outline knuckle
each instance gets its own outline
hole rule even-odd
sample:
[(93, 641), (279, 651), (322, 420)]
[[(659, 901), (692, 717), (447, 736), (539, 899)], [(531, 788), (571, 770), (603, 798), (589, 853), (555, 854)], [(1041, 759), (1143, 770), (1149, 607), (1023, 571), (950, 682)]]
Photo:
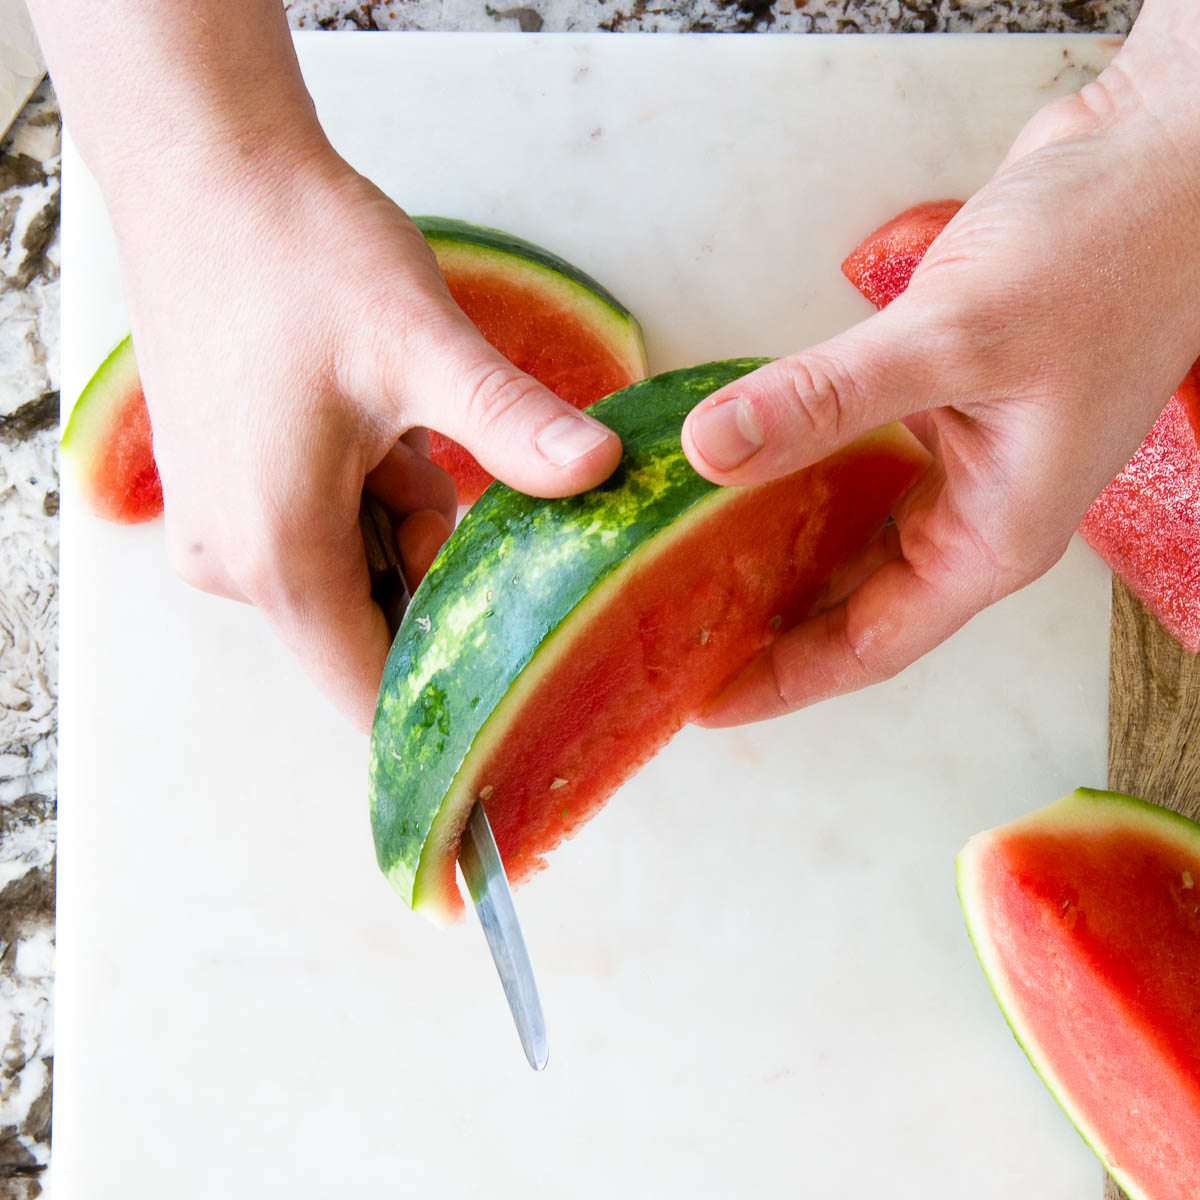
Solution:
[(793, 420), (801, 426), (808, 435), (822, 441), (835, 442), (839, 440), (845, 423), (846, 407), (853, 388), (849, 376), (831, 361), (814, 357), (807, 357), (793, 362), (787, 376), (790, 389), (787, 399)]
[(539, 385), (513, 367), (500, 362), (473, 368), (466, 372), (462, 382), (461, 392), (463, 408), (462, 416), (471, 428), (483, 430), (492, 429), (536, 394)]

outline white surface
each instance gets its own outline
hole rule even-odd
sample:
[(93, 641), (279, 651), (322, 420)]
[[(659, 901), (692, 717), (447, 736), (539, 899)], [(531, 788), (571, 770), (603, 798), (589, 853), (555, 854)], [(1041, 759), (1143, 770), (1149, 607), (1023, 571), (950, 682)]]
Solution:
[[(365, 806), (365, 742), (343, 729), (252, 611), (187, 590), (166, 568), (161, 525), (121, 530), (88, 518), (69, 491), (63, 502), (61, 829), (54, 1200), (263, 1196), (763, 1197), (799, 1194), (1096, 1200), (1101, 1172), (1013, 1044), (974, 959), (955, 901), (953, 856), (969, 835), (1105, 776), (1108, 574), (1081, 545), (1042, 582), (993, 609), (892, 684), (763, 726), (715, 734), (688, 729), (518, 896), (548, 1015), (552, 1059), (541, 1077), (526, 1068), (477, 928), (439, 933), (406, 911), (375, 869)], [(911, 201), (968, 192), (986, 179), (1025, 117), (1111, 53), (1111, 43), (1061, 37), (906, 39), (401, 36), (302, 39), (302, 60), (325, 124), (344, 153), (410, 209), (479, 219), (536, 239), (598, 275), (643, 318), (655, 370), (731, 354), (775, 354), (824, 337), (870, 311), (838, 273), (839, 258), (867, 231)], [(73, 396), (125, 323), (100, 199), (72, 156), (65, 186), (64, 395)]]
[(0, 137), (5, 133), (44, 74), (46, 70), (24, 0), (0, 0)]

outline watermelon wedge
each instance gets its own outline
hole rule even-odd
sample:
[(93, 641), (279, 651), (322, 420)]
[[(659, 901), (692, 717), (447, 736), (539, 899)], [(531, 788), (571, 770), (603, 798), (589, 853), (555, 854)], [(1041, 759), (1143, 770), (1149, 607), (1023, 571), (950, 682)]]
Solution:
[(107, 357), (93, 375), (74, 406), (61, 441), (64, 460), (74, 466), (84, 495), (95, 514), (118, 523), (136, 523), (154, 518), (163, 510), (162, 486), (153, 456), (151, 427), (130, 338), (126, 337)]
[(958, 888), (969, 932), (996, 998), (1021, 1047), (1071, 1120), (1114, 1178), (1134, 1200), (1195, 1200), (1200, 1194), (1200, 826), (1170, 811), (1121, 794), (1081, 789), (1031, 815), (973, 838), (958, 857)]
[(1173, 637), (1192, 654), (1200, 652), (1200, 446), (1196, 440), (1200, 424), (1200, 362), (1162, 412), (1132, 459), (1089, 508), (1078, 530)]
[[(1094, 502), (1078, 528), (1081, 534), (1175, 639), (1191, 653), (1200, 652), (1200, 367), (1199, 361), (1158, 419), (1134, 457)], [(875, 231), (842, 262), (843, 273), (880, 309), (904, 292), (926, 251), (962, 205), (959, 201), (948, 200), (915, 205)]]
[(924, 469), (926, 453), (901, 425), (888, 426), (800, 473), (752, 488), (718, 488), (692, 470), (679, 444), (683, 419), (699, 399), (763, 363), (747, 359), (702, 365), (654, 377), (613, 394), (587, 410), (621, 435), (625, 455), (610, 480), (582, 496), (536, 500), (495, 483), (468, 512), (416, 591), (385, 667), (372, 733), (370, 776), (371, 816), (379, 866), (406, 902), (441, 924), (456, 917), (463, 905), (454, 878), (461, 828), (476, 798), (482, 800), (511, 880), (518, 884), (544, 865), (544, 854), (587, 822), (618, 786), (701, 710), (761, 646), (818, 608), (828, 579), (881, 527), (894, 502)]
[(962, 206), (962, 201), (950, 199), (918, 204), (906, 210), (871, 234), (845, 258), (841, 268), (846, 277), (879, 309), (884, 308), (904, 291), (932, 243)]
[[(506, 233), (461, 221), (436, 217), (416, 217), (415, 221), (430, 243), (454, 299), (491, 344), (518, 366), (578, 409), (646, 375), (646, 356), (640, 328), (632, 314), (598, 283), (557, 256)], [(149, 520), (162, 513), (162, 490), (153, 456), (151, 427), (130, 338), (125, 338), (100, 366), (78, 398), (61, 441), (65, 459), (75, 466), (84, 496), (95, 514), (124, 524)], [(431, 457), (455, 477), (461, 505), (473, 502), (492, 479), (468, 451), (446, 437), (430, 431)]]
[[(412, 218), (431, 245), (454, 300), (494, 348), (577, 409), (646, 376), (647, 362), (641, 329), (633, 315), (599, 283), (558, 256), (513, 235), (455, 219), (419, 216)], [(430, 431), (430, 456), (457, 480), (460, 505), (473, 503), (493, 478), (465, 448), (441, 434)]]

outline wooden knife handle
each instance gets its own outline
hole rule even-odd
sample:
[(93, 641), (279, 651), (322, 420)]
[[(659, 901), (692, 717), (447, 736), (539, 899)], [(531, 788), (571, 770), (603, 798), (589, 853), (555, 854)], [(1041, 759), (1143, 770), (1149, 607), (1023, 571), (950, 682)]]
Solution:
[(389, 514), (379, 502), (364, 492), (360, 506), (359, 519), (371, 582), (372, 597), (384, 614), (393, 637), (398, 630), (411, 596), (396, 549), (395, 535)]

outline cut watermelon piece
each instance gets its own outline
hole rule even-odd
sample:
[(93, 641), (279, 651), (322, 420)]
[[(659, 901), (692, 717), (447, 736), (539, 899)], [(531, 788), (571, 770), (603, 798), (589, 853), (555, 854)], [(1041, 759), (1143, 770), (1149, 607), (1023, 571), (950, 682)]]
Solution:
[[(641, 330), (633, 314), (597, 282), (562, 259), (526, 241), (492, 229), (453, 219), (420, 216), (412, 218), (430, 243), (453, 298), (493, 347), (568, 403), (580, 408), (646, 376), (647, 362)], [(456, 478), (460, 505), (473, 503), (493, 478), (461, 445), (431, 430), (430, 456)]]
[(100, 516), (121, 523), (136, 523), (154, 518), (163, 510), (162, 487), (153, 455), (151, 427), (130, 338), (126, 337), (107, 357), (84, 388), (72, 412), (61, 441), (64, 459), (74, 466), (82, 490), (91, 508)]
[(959, 892), (970, 935), (999, 1005), (1032, 1064), (1109, 1172), (1134, 1200), (1195, 1200), (1200, 1194), (1200, 826), (1175, 813), (1121, 794), (1081, 789), (1029, 816), (973, 838), (957, 859)]
[(932, 243), (962, 206), (959, 200), (944, 200), (919, 204), (905, 211), (869, 235), (842, 263), (842, 272), (880, 310), (895, 299), (907, 288), (915, 271)]
[[(524, 371), (578, 409), (646, 375), (646, 355), (640, 327), (632, 314), (598, 283), (554, 254), (499, 231), (447, 218), (417, 217), (415, 221), (430, 243), (454, 299), (492, 345)], [(67, 460), (74, 463), (88, 504), (98, 516), (127, 523), (149, 520), (162, 513), (162, 490), (153, 456), (151, 426), (130, 340), (128, 336), (105, 360), (79, 396), (61, 441)], [(460, 504), (472, 503), (492, 479), (470, 453), (450, 439), (430, 431), (431, 457), (455, 478)]]
[[(1134, 457), (1094, 502), (1079, 527), (1081, 533), (1163, 626), (1188, 652), (1200, 652), (1200, 367), (1199, 361), (1158, 419)], [(875, 231), (842, 262), (843, 273), (878, 307), (883, 308), (905, 290), (928, 248), (961, 206), (961, 202), (949, 200), (916, 205)]]
[(1081, 533), (1166, 629), (1191, 653), (1200, 652), (1200, 447), (1196, 441), (1200, 421), (1200, 364), (1196, 365), (1157, 420), (1134, 457), (1093, 503), (1079, 527)]
[(827, 582), (883, 524), (894, 502), (924, 468), (928, 456), (901, 425), (890, 426), (788, 478), (749, 488), (718, 488), (692, 470), (679, 444), (683, 419), (702, 397), (762, 364), (762, 360), (733, 360), (668, 373), (621, 390), (587, 410), (622, 436), (624, 459), (605, 484), (581, 496), (539, 501), (495, 483), (467, 514), (416, 591), (385, 668), (372, 734), (370, 794), (373, 830), (380, 867), (407, 903), (442, 923), (462, 909), (454, 869), (461, 831), (476, 797), (483, 802), (511, 881), (518, 884), (544, 864), (544, 854), (587, 822), (618, 786), (710, 702), (759, 649), (819, 607)]

